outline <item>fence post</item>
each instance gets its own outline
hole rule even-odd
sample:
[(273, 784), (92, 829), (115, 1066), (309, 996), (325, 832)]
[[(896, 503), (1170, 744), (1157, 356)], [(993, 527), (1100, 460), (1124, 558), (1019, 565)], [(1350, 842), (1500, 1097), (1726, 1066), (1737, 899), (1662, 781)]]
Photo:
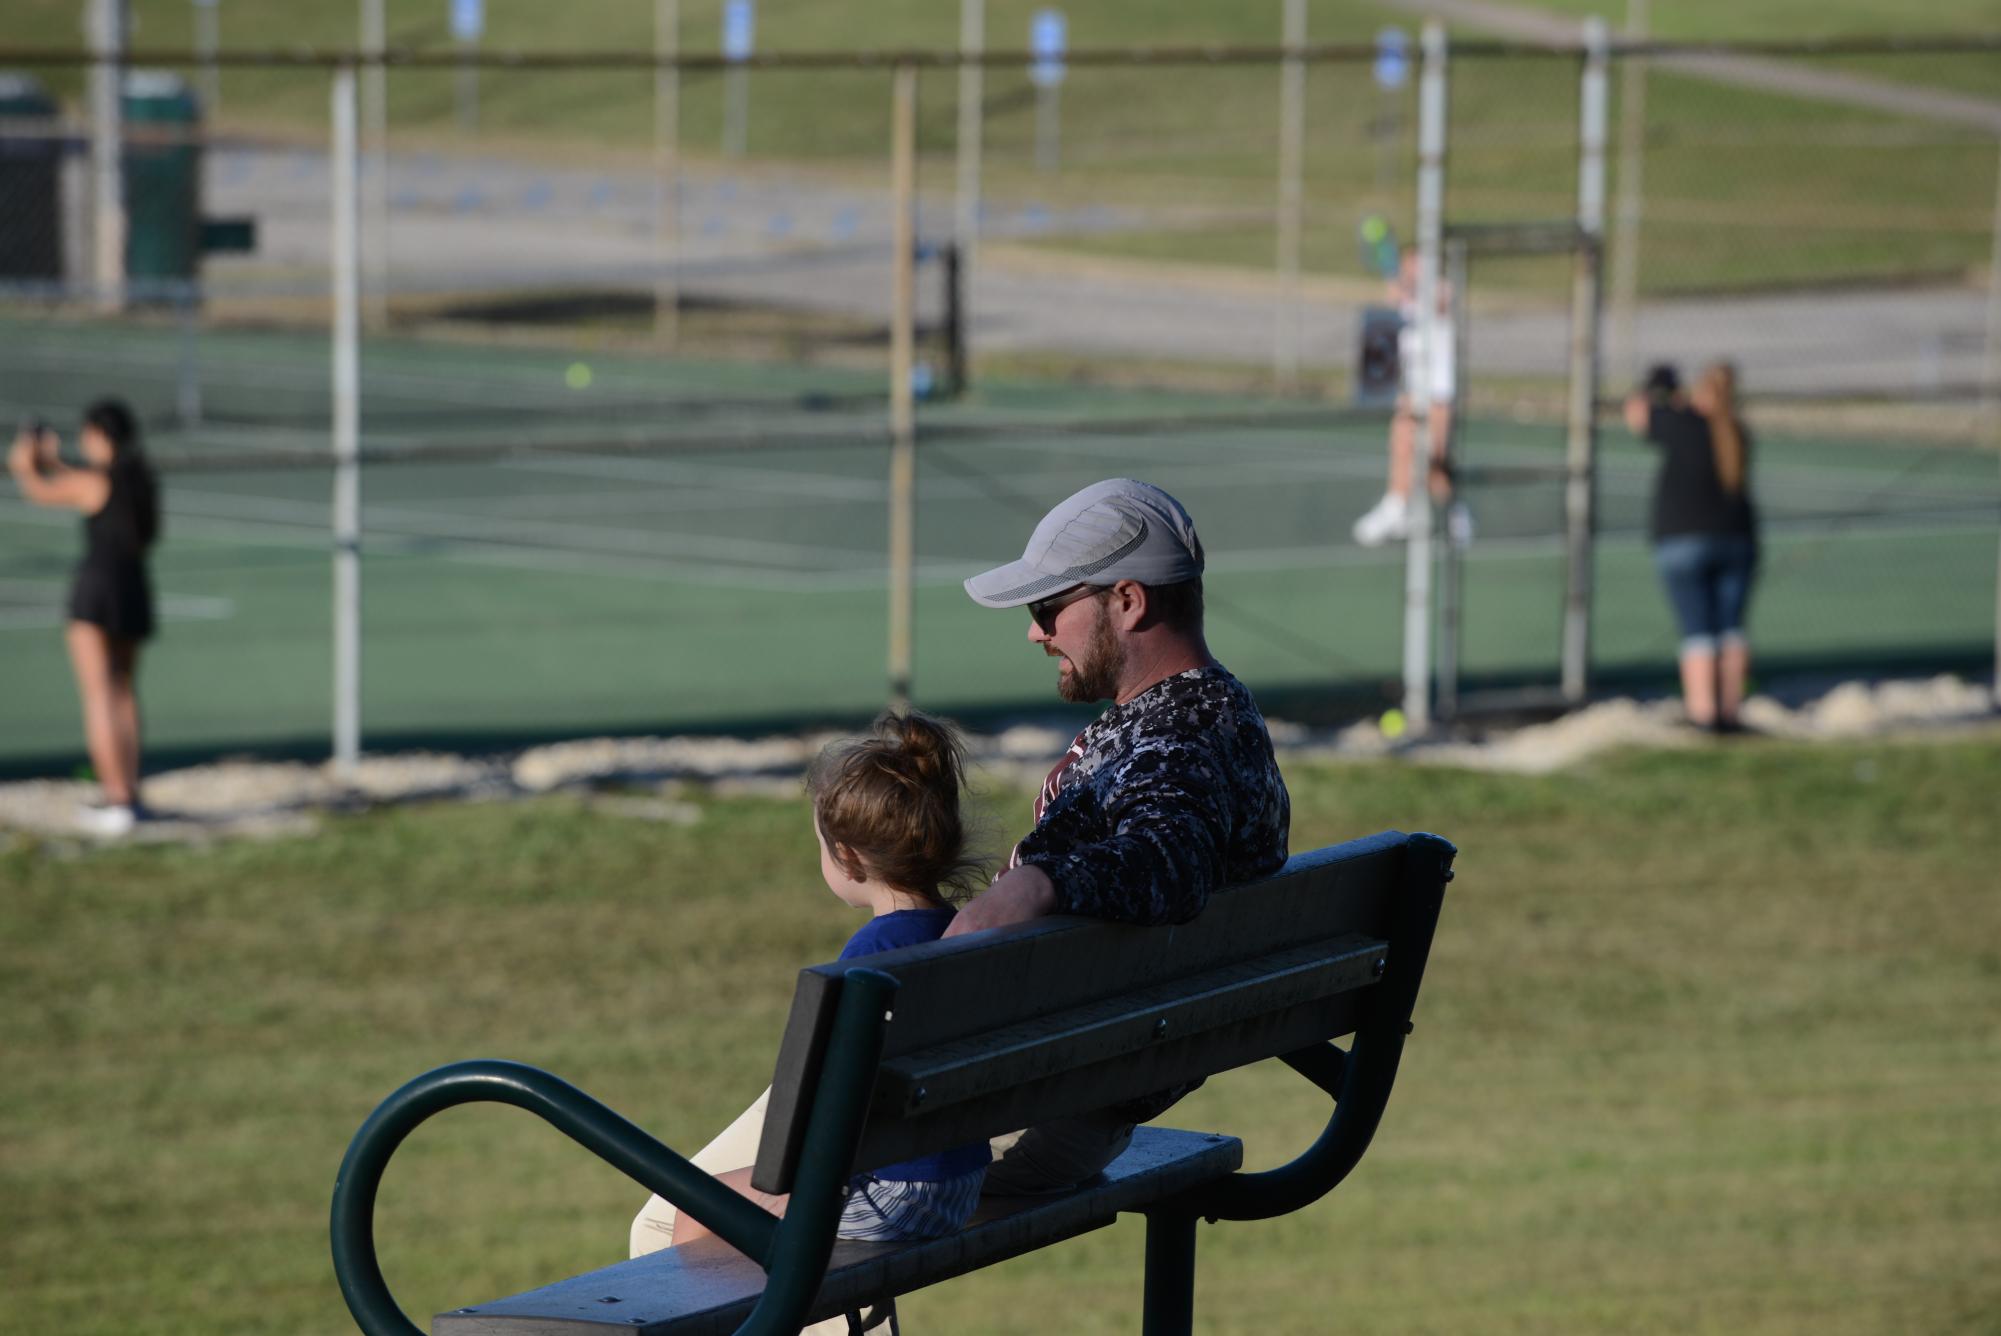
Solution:
[[(1997, 454), (2001, 454), (2001, 160), (1997, 160), (1996, 189), (1988, 281), (1984, 365), (1981, 394), (1981, 415), (1989, 442), (1997, 447)], [(2001, 550), (1997, 550), (1997, 587), (1995, 629), (1995, 657), (1992, 687), (1996, 703), (2001, 705)]]
[[(1646, 124), (1645, 113), (1647, 58), (1628, 51), (1622, 57), (1617, 201), (1615, 211), (1617, 234), (1611, 250), (1612, 355), (1607, 359), (1612, 375), (1621, 383), (1632, 383), (1638, 376), (1637, 313)], [(1648, 0), (1629, 0), (1624, 36), (1629, 43), (1645, 41), (1648, 24)]]
[(679, 0), (655, 0), (655, 52), (658, 62), (655, 77), (655, 179), (654, 183), (655, 265), (654, 307), (656, 339), (671, 349), (678, 340), (680, 213), (680, 185), (678, 177), (679, 102), (680, 85), (678, 64)]
[(1301, 321), (1299, 289), (1302, 199), (1305, 63), (1299, 53), (1307, 41), (1306, 0), (1285, 0), (1282, 41), (1286, 54), (1281, 66), (1279, 149), (1276, 251), (1277, 267), (1273, 367), (1275, 385), (1282, 391), (1295, 389), (1299, 373)]
[(361, 50), (370, 62), (361, 72), (363, 141), (367, 146), (367, 234), (361, 251), (368, 271), (365, 295), (367, 324), (378, 331), (388, 326), (388, 273), (389, 199), (386, 85), (387, 70), (383, 58), (387, 45), (385, 9), (386, 0), (363, 0), (361, 23)]
[(1433, 518), (1430, 496), (1431, 462), (1443, 443), (1433, 441), (1430, 426), (1430, 348), (1442, 333), (1437, 319), (1447, 124), (1447, 41), (1443, 25), (1434, 19), (1423, 28), (1416, 228), (1418, 252), (1416, 366), (1403, 368), (1404, 394), (1414, 424), (1405, 579), (1403, 668), (1403, 715), (1412, 735), (1423, 733), (1431, 723), (1431, 601)]
[(219, 0), (193, 0), (194, 43), (198, 59), (203, 116), (212, 122), (220, 111), (222, 103), (219, 69), (216, 59), (219, 47)]
[(341, 64), (334, 73), (332, 88), (332, 368), (334, 484), (333, 503), (334, 547), (334, 763), (337, 773), (350, 774), (358, 762), (360, 742), (360, 626), (359, 331), (358, 178), (356, 76), (352, 64)]
[[(1435, 713), (1439, 720), (1450, 721), (1458, 715), (1463, 617), (1464, 547), (1448, 537), (1439, 564), (1440, 580), (1435, 679), (1436, 685)], [(1462, 430), (1469, 398), (1467, 378), (1470, 313), (1466, 297), (1469, 282), (1468, 247), (1464, 237), (1453, 237), (1444, 243), (1447, 300), (1450, 313), (1447, 327), (1454, 344), (1454, 378), (1450, 420), (1456, 432)]]
[(1568, 705), (1582, 705), (1589, 689), (1596, 467), (1596, 403), (1599, 363), (1607, 105), (1608, 37), (1604, 20), (1592, 16), (1584, 24), (1585, 55), (1580, 88), (1580, 153), (1577, 219), (1580, 241), (1574, 252), (1565, 487), (1566, 584), (1561, 667), (1561, 691)]
[(984, 0), (961, 0), (960, 63), (958, 73), (958, 124), (956, 140), (957, 166), (955, 209), (955, 235), (962, 272), (969, 278), (974, 264), (979, 225), (983, 139), (983, 65), (979, 62), (984, 50)]
[(116, 311), (123, 307), (127, 221), (123, 195), (122, 93), (127, 27), (126, 0), (91, 0), (90, 37), (94, 60), (90, 68), (91, 150), (94, 304), (104, 311)]
[(890, 384), (889, 391), (891, 440), (889, 539), (889, 636), (888, 669), (891, 704), (907, 708), (912, 693), (915, 497), (915, 459), (913, 385), (914, 346), (915, 146), (917, 71), (912, 64), (897, 64), (893, 75), (892, 160), (892, 290)]

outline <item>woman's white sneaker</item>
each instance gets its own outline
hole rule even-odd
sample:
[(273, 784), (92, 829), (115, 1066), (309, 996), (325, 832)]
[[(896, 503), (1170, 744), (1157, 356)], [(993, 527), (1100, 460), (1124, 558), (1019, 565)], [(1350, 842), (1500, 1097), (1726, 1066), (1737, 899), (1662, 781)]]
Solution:
[(87, 833), (108, 837), (122, 836), (131, 832), (138, 823), (141, 815), (135, 805), (123, 804), (88, 804), (79, 811), (78, 824)]

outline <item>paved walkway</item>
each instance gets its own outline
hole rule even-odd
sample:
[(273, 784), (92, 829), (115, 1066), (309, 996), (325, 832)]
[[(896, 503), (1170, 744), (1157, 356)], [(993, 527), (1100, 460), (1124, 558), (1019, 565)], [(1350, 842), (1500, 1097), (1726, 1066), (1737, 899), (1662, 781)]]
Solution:
[[(1017, 242), (1132, 226), (1117, 209), (1075, 208), (1060, 212), (997, 204), (969, 295), (974, 348), (1257, 366), (1271, 364), (1279, 308), (1269, 274), (1081, 256)], [(396, 161), (390, 182), (392, 283), (398, 292), (645, 291), (661, 263), (651, 234), (651, 181), (638, 174), (567, 172), (467, 154), (414, 156)], [(1979, 381), (1984, 371), (1985, 294), (1962, 285), (1933, 288), (1713, 297), (1642, 303), (1638, 324), (1638, 361), (1724, 355), (1738, 359), (1748, 385), (1764, 391), (1872, 390), (1895, 392)], [(690, 175), (684, 207), (683, 292), (693, 299), (788, 306), (879, 321), (889, 317), (888, 212), (883, 193), (782, 169), (758, 173)], [(328, 212), (324, 155), (304, 151), (218, 150), (211, 156), (211, 208), (259, 218), (259, 252), (209, 262), (217, 291), (287, 285), (315, 298), (326, 291)], [(1477, 314), (1471, 333), (1471, 364), (1486, 376), (1559, 376), (1565, 367), (1568, 311), (1551, 307)], [(1361, 307), (1382, 299), (1372, 285), (1316, 278), (1300, 308), (1302, 372), (1308, 379), (1354, 365)], [(947, 235), (951, 201), (941, 196), (923, 202), (921, 235)], [(938, 310), (934, 272), (920, 292), (925, 312)]]

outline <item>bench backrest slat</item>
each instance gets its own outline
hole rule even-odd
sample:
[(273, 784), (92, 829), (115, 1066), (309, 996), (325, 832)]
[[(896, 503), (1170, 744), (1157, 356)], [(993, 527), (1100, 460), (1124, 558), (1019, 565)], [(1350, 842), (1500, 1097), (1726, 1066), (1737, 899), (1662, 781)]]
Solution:
[(1148, 929), (1062, 917), (803, 970), (779, 1056), (753, 1183), (767, 1191), (789, 1191), (842, 975), (856, 963), (891, 974), (900, 985), (856, 1167), (869, 1167), (980, 1139), (1042, 1119), (1106, 1106), (1350, 1032), (1387, 951), (1392, 908), (1403, 871), (1405, 836), (1391, 832), (1297, 857), (1269, 879), (1219, 892), (1196, 921)]

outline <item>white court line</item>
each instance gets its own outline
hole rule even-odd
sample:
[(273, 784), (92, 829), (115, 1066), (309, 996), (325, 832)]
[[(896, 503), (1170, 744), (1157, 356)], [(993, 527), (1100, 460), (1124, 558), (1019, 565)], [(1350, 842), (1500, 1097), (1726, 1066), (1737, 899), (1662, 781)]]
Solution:
[[(503, 461), (502, 467), (518, 471), (672, 485), (736, 487), (779, 495), (874, 505), (887, 497), (887, 478), (695, 463), (676, 459), (639, 459), (581, 454), (560, 458)], [(1383, 462), (1330, 457), (1319, 459), (1248, 461), (1224, 459), (1181, 462), (1153, 459), (1149, 477), (1177, 479), (1179, 485), (1253, 487), (1280, 480), (1382, 476)], [(991, 499), (993, 483), (1022, 493), (1047, 491), (1053, 499), (1104, 476), (1102, 468), (1067, 462), (1057, 467), (1030, 471), (1010, 470), (989, 482), (958, 477), (938, 477), (936, 467), (919, 481), (921, 499), (981, 501)]]
[[(537, 539), (541, 544), (587, 553), (688, 558), (781, 566), (838, 564), (850, 565), (867, 550), (776, 542), (752, 538), (516, 520), (508, 537)], [(169, 526), (180, 513), (207, 519), (286, 521), (324, 533), (329, 529), (327, 505), (175, 489), (168, 512)], [(503, 547), (489, 521), (464, 515), (376, 503), (364, 507), (364, 538), (385, 532), (415, 538), (454, 539)]]
[(637, 459), (576, 453), (562, 458), (503, 460), (500, 467), (511, 471), (685, 485), (711, 486), (769, 495), (805, 497), (814, 500), (880, 501), (886, 494), (886, 481), (844, 475), (705, 463), (682, 459)]
[[(463, 562), (774, 591), (830, 591), (879, 588), (885, 573), (880, 552), (697, 537), (668, 542), (665, 535), (554, 524), (528, 526), (528, 531), (557, 540), (553, 546), (497, 542), (484, 524), (395, 507), (376, 507), (369, 512), (368, 550), (376, 555), (426, 555)], [(192, 498), (210, 508), (207, 512), (169, 508), (172, 532), (223, 540), (239, 540), (323, 550), (330, 546), (325, 503), (177, 490), (176, 501)], [(1318, 545), (1295, 545), (1212, 554), (1211, 568), (1220, 572), (1256, 572), (1402, 565), (1402, 547), (1363, 549), (1332, 541)], [(1847, 520), (1834, 539), (1924, 537), (1993, 533), (1992, 522), (1965, 521), (1963, 504), (1950, 512), (1953, 522), (1910, 523), (1911, 512)], [(1561, 552), (1561, 537), (1486, 539), (1475, 545), (1475, 560), (1542, 558)], [(1784, 543), (1829, 541), (1825, 519), (1809, 516), (1772, 520), (1764, 527), (1768, 539)], [(932, 560), (919, 564), (918, 582), (930, 586), (953, 583), (990, 565), (991, 561)], [(0, 515), (64, 528), (75, 522), (68, 515), (0, 501)], [(1636, 528), (1600, 534), (1606, 547), (1645, 548), (1646, 536)], [(722, 559), (731, 547), (753, 554), (751, 565), (735, 565)], [(577, 535), (614, 537), (613, 546), (574, 544)], [(831, 553), (841, 560), (841, 568), (814, 570)], [(402, 533), (373, 523), (385, 517), (406, 528)]]
[[(556, 571), (773, 592), (868, 592), (881, 590), (886, 574), (885, 565), (871, 564), (842, 571), (796, 572), (709, 565), (689, 567), (673, 561), (488, 544), (466, 544), (436, 554), (448, 560), (542, 571)], [(1321, 546), (1290, 546), (1210, 554), (1210, 571), (1238, 574), (1403, 566), (1406, 552), (1400, 544), (1365, 550), (1344, 541)], [(1479, 561), (1544, 560), (1562, 556), (1565, 540), (1560, 535), (1476, 541), (1472, 557)], [(1984, 536), (1994, 531), (1991, 524), (1917, 525), (1883, 523), (1844, 530), (1841, 537), (1896, 538), (1968, 533)], [(926, 587), (950, 587), (1004, 558), (988, 560), (930, 560), (918, 562), (914, 583)], [(1767, 541), (1779, 547), (1813, 542), (1825, 537), (1823, 526), (1813, 523), (1789, 524), (1782, 522), (1767, 527)], [(1639, 529), (1624, 534), (1601, 534), (1600, 546), (1625, 551), (1645, 551), (1652, 543)]]

